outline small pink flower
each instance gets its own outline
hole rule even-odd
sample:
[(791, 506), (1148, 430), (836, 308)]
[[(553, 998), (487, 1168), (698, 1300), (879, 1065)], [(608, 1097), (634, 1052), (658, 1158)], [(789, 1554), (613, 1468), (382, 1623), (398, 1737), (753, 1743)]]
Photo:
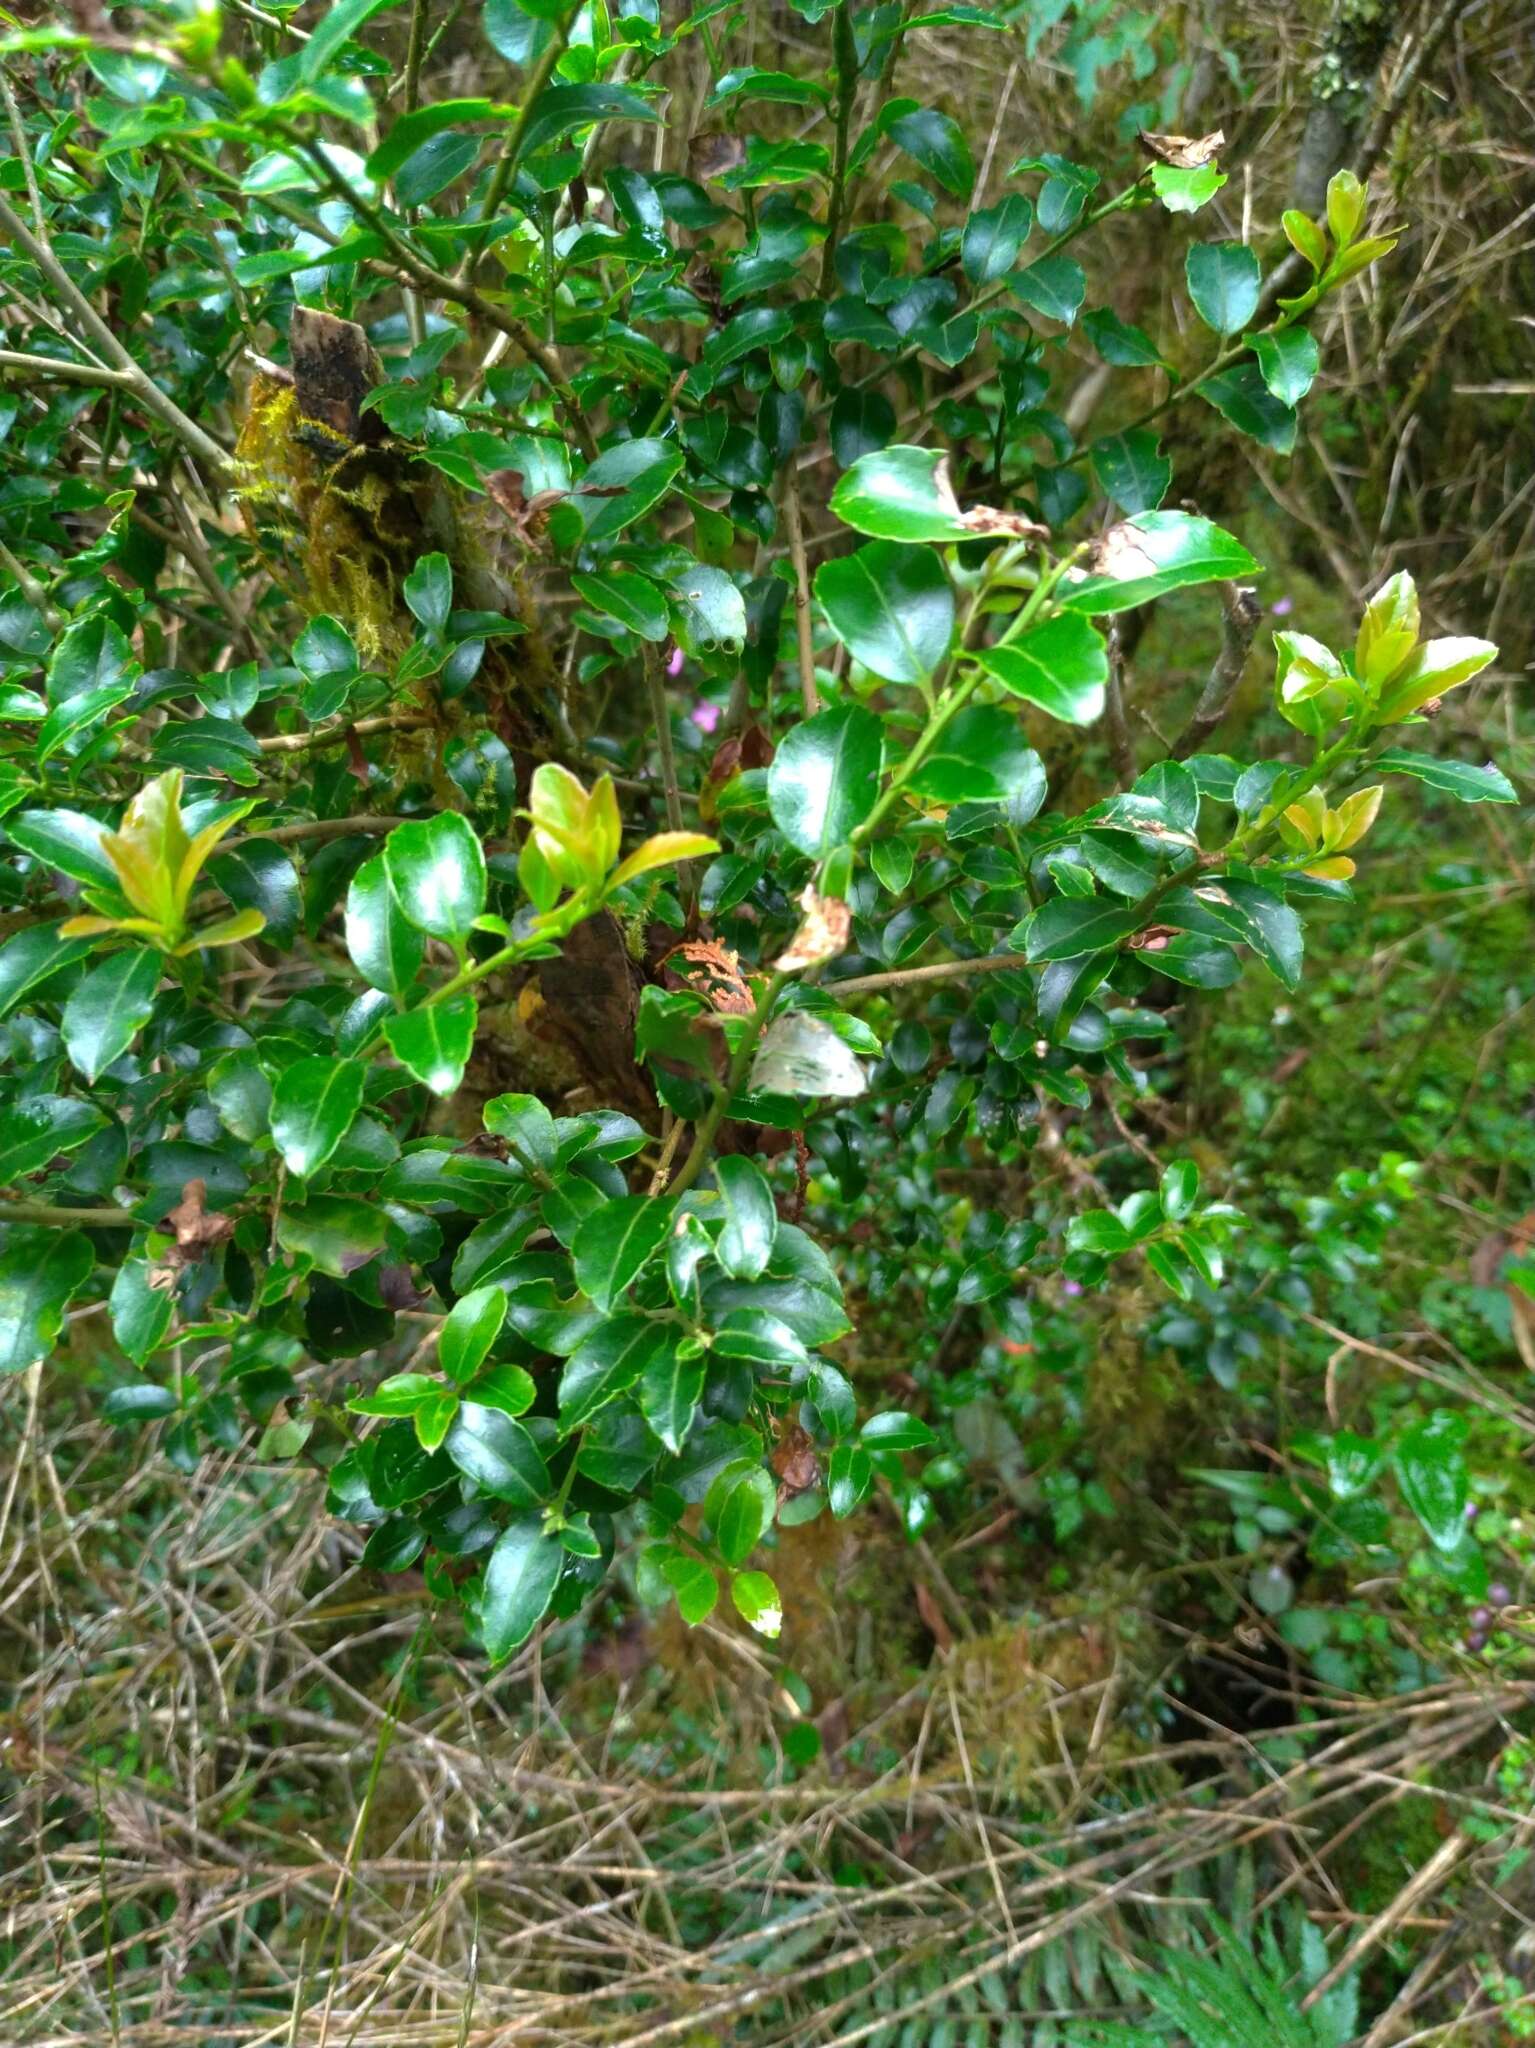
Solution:
[(667, 661), (666, 671), (669, 676), (675, 678), (682, 672), (685, 658), (681, 646), (676, 646)]
[(700, 701), (694, 705), (689, 715), (695, 726), (706, 735), (714, 733), (719, 724), (722, 713), (717, 705), (705, 701)]
[(1083, 1292), (1082, 1285), (1074, 1280), (1067, 1279), (1062, 1282), (1062, 1291), (1064, 1295), (1072, 1297), (1080, 1296)]
[(1275, 601), (1271, 607), (1271, 613), (1275, 616), (1286, 617), (1294, 610), (1294, 599), (1289, 596), (1283, 596)]

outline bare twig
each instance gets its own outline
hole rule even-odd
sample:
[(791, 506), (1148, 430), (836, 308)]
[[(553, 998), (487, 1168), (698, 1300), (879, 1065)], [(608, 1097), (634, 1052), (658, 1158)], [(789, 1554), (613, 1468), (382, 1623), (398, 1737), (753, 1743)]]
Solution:
[(1183, 760), (1196, 753), (1226, 715), (1244, 673), (1262, 611), (1255, 587), (1227, 583), (1222, 586), (1224, 621), (1222, 646), (1204, 689), (1184, 729), (1170, 750), (1173, 759)]

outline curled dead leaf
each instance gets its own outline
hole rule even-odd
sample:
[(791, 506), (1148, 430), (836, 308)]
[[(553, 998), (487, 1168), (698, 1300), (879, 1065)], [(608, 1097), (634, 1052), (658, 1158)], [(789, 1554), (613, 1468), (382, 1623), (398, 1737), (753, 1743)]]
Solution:
[(851, 912), (848, 903), (836, 898), (821, 896), (808, 884), (800, 899), (802, 916), (800, 926), (789, 946), (773, 963), (778, 972), (795, 972), (817, 967), (836, 957), (846, 949), (851, 934)]
[(822, 1477), (821, 1466), (811, 1438), (798, 1424), (790, 1423), (775, 1447), (770, 1462), (779, 1479), (779, 1504), (818, 1485)]
[(755, 1002), (736, 953), (712, 940), (685, 941), (666, 952), (660, 964), (671, 972), (680, 985), (703, 997), (717, 1014), (750, 1016), (755, 1010)]
[(1184, 169), (1202, 168), (1213, 160), (1226, 141), (1223, 131), (1218, 130), (1199, 138), (1140, 131), (1138, 139), (1148, 155), (1156, 161), (1173, 168)]

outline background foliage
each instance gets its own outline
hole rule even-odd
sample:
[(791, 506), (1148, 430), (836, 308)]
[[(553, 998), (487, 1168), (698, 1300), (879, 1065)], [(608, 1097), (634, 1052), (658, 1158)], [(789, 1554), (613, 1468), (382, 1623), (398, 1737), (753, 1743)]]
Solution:
[(1528, 731), (1527, 171), (1512, 146), (1527, 63), (1510, 10), (1339, 10), (1317, 23), (1123, 8), (405, 9), (352, 3), (321, 16), (133, 10), (11, 29), (0, 189), (5, 1097), (0, 1329), (12, 1443), (0, 1559), (14, 1648), (6, 1937), (16, 2039), (1226, 2042), (1521, 2038), (1530, 2017), (1512, 1924), (1530, 1829), (1524, 1589), (1529, 1412)]

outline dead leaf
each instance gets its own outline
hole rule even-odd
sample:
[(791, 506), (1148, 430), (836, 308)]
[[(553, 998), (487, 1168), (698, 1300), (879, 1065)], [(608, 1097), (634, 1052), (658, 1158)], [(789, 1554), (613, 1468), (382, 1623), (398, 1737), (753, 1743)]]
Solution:
[(744, 140), (737, 135), (721, 132), (695, 136), (688, 145), (688, 170), (691, 177), (701, 182), (719, 178), (745, 162), (746, 150)]
[(775, 970), (786, 973), (802, 971), (820, 966), (841, 954), (847, 947), (851, 931), (851, 913), (849, 905), (840, 899), (821, 896), (808, 884), (800, 899), (802, 918), (800, 926), (789, 946), (774, 962)]
[(711, 940), (683, 941), (664, 955), (660, 964), (683, 987), (705, 998), (717, 1014), (749, 1016), (755, 1011), (755, 1001), (736, 953)]
[(985, 506), (979, 506), (961, 514), (962, 523), (972, 532), (989, 536), (1010, 536), (1023, 539), (1049, 537), (1050, 528), (1017, 512)]
[(1139, 131), (1139, 142), (1153, 159), (1172, 168), (1197, 169), (1210, 163), (1227, 141), (1222, 130), (1218, 130), (1199, 138)]
[(811, 1438), (798, 1424), (790, 1423), (771, 1455), (771, 1465), (779, 1477), (779, 1504), (818, 1485), (822, 1476), (820, 1463)]
[(174, 1242), (165, 1255), (152, 1266), (149, 1273), (149, 1284), (159, 1292), (173, 1288), (182, 1270), (197, 1262), (233, 1235), (234, 1225), (230, 1216), (206, 1212), (207, 1187), (204, 1178), (194, 1178), (184, 1184), (181, 1201), (167, 1214), (163, 1227), (173, 1232)]

